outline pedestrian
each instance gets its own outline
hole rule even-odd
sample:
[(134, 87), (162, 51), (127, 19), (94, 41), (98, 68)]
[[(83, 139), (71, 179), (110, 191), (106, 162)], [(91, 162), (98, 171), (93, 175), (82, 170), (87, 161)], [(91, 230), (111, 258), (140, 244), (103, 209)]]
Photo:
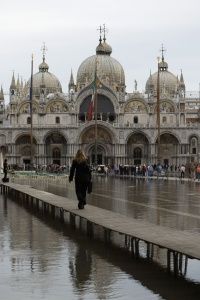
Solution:
[(69, 182), (73, 181), (73, 178), (75, 178), (75, 188), (76, 194), (78, 201), (79, 201), (78, 206), (79, 209), (83, 209), (85, 204), (86, 204), (86, 194), (88, 186), (91, 180), (91, 171), (89, 166), (87, 162), (87, 159), (85, 155), (82, 150), (78, 150), (74, 159), (73, 160), (72, 164), (70, 169)]
[(7, 159), (5, 159), (3, 165), (3, 170), (4, 176), (3, 181), (6, 181), (7, 180), (7, 176), (8, 168)]
[(180, 167), (181, 175), (181, 179), (185, 177), (185, 165), (182, 164), (181, 169)]
[(198, 164), (196, 170), (196, 176), (199, 182), (200, 178), (200, 164)]

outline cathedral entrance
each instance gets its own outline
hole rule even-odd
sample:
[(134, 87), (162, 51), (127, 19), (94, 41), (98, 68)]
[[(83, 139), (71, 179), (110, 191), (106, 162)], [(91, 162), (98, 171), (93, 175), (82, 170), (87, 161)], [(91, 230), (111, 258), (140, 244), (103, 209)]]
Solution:
[(46, 164), (48, 165), (52, 164), (61, 165), (66, 165), (67, 144), (65, 137), (61, 134), (62, 133), (57, 132), (53, 132), (47, 136), (45, 142), (45, 146)]
[[(92, 127), (88, 128), (82, 135), (80, 144), (84, 146), (84, 150), (89, 160), (90, 164), (95, 164), (97, 163), (98, 165), (103, 164), (112, 164), (113, 160), (113, 157), (111, 156), (112, 150), (112, 137), (110, 133), (107, 129), (102, 126), (98, 126), (97, 133), (97, 153), (96, 155), (95, 152), (95, 129), (93, 125)], [(96, 156), (97, 154), (97, 161), (94, 160), (96, 160)]]
[[(104, 151), (103, 147), (98, 146), (97, 149), (97, 165), (106, 164), (106, 160), (105, 149)], [(95, 153), (95, 147), (92, 147), (92, 149), (90, 153), (90, 162), (91, 164), (95, 164), (96, 163), (95, 158), (96, 160)]]
[(141, 148), (137, 147), (134, 149), (134, 165), (141, 165), (142, 152)]
[[(31, 158), (31, 140), (30, 135), (26, 134), (28, 135), (23, 135), (17, 138), (16, 143), (15, 141), (16, 149), (16, 153), (18, 157), (18, 159), (16, 162), (16, 164), (20, 166), (23, 165), (27, 166), (27, 168), (30, 168)], [(33, 136), (32, 151), (33, 159), (32, 164), (37, 163), (36, 160), (35, 156), (37, 153), (37, 143), (35, 138)]]
[(140, 165), (143, 163), (148, 163), (149, 159), (149, 153), (148, 148), (149, 150), (149, 144), (148, 140), (144, 134), (140, 133), (133, 133), (129, 138), (127, 142), (127, 159), (128, 159), (127, 163), (130, 164)]
[[(175, 164), (176, 166), (177, 162), (178, 148), (179, 143), (177, 139), (174, 135), (167, 133), (165, 133), (160, 136), (160, 160), (161, 164), (165, 165), (166, 166), (170, 164)], [(156, 147), (157, 145), (157, 140), (156, 142)]]

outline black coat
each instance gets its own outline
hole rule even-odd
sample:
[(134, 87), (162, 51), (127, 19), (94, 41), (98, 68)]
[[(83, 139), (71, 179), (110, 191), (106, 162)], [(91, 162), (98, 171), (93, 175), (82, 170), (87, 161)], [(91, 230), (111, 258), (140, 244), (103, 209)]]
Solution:
[(78, 162), (74, 159), (72, 163), (72, 165), (70, 169), (69, 182), (71, 182), (75, 176), (75, 182), (78, 181), (80, 182), (87, 183), (91, 180), (91, 171), (89, 165), (88, 166), (87, 161)]

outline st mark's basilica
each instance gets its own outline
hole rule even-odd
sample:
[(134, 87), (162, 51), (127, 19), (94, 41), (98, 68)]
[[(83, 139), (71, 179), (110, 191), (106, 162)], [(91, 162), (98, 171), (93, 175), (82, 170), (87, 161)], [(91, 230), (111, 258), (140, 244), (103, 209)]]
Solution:
[[(69, 166), (78, 148), (83, 149), (92, 164), (97, 159), (98, 164), (142, 164), (157, 163), (158, 155), (157, 92), (159, 91), (159, 103), (160, 133), (159, 137), (160, 159), (161, 164), (170, 165), (178, 165), (195, 162), (199, 162), (200, 144), (200, 104), (198, 96), (187, 96), (186, 86), (182, 72), (178, 76), (171, 73), (163, 53), (157, 69), (147, 79), (144, 93), (137, 91), (137, 81), (131, 94), (126, 92), (125, 72), (122, 66), (112, 55), (112, 48), (107, 42), (105, 36), (100, 38), (94, 55), (87, 58), (81, 63), (78, 69), (75, 81), (72, 72), (68, 87), (68, 93), (64, 93), (58, 78), (51, 71), (54, 67), (47, 64), (45, 50), (37, 73), (33, 74), (32, 81), (32, 144), (30, 144), (30, 125), (31, 121), (30, 106), (30, 78), (25, 84), (13, 75), (10, 86), (9, 97), (9, 103), (5, 106), (4, 93), (2, 87), (0, 94), (0, 155), (2, 160), (7, 157), (9, 165), (22, 165), (30, 163), (32, 157), (34, 165), (42, 165), (55, 164)], [(98, 78), (97, 93), (97, 105), (96, 122), (94, 117), (88, 122), (87, 115), (93, 92), (95, 74)], [(95, 144), (95, 123), (97, 128), (96, 147)], [(159, 89), (157, 85), (159, 71)]]

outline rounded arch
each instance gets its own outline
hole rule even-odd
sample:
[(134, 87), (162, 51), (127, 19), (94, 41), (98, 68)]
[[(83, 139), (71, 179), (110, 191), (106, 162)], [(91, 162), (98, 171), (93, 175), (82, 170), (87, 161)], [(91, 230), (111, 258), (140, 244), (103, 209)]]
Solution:
[(55, 131), (51, 131), (46, 134), (44, 138), (44, 145), (45, 145), (44, 149), (46, 160), (47, 165), (55, 164), (58, 165), (66, 165), (67, 147), (67, 141), (65, 137), (62, 133), (63, 132)]
[(188, 137), (188, 143), (191, 143), (192, 138), (196, 138), (199, 143), (199, 136), (197, 134), (193, 133), (194, 134), (190, 134)]
[[(174, 137), (175, 141), (176, 139), (179, 145), (181, 142), (180, 137), (176, 135), (176, 134), (169, 131), (163, 131), (160, 135), (160, 141), (162, 137), (166, 135), (166, 136), (170, 136)], [(158, 137), (158, 135), (156, 135), (155, 140), (154, 142), (157, 143)]]
[(35, 137), (33, 136), (31, 145), (31, 135), (26, 133), (18, 136), (15, 141), (15, 152), (18, 157), (17, 162), (19, 165), (23, 165), (30, 166), (31, 163), (35, 163), (36, 162), (37, 150), (37, 141)]
[(45, 144), (46, 143), (46, 139), (51, 135), (57, 136), (55, 135), (62, 136), (67, 144), (68, 141), (68, 138), (65, 133), (61, 130), (49, 130), (43, 137), (43, 141), (41, 141)]
[(189, 152), (191, 156), (196, 156), (198, 153), (199, 137), (195, 134), (191, 134), (189, 137), (188, 141), (189, 143)]
[[(30, 114), (30, 101), (24, 101), (19, 105), (17, 113), (20, 114)], [(34, 113), (38, 113), (39, 109), (39, 104), (35, 101), (33, 99), (32, 108), (32, 112)]]
[(124, 107), (124, 113), (148, 113), (148, 107), (146, 102), (142, 99), (135, 99), (131, 98), (133, 99), (128, 100)]
[(49, 100), (46, 106), (46, 113), (61, 113), (59, 112), (65, 113), (69, 111), (68, 105), (66, 104), (64, 100), (60, 99), (51, 99), (53, 100)]
[[(101, 95), (106, 97), (112, 102), (114, 109), (115, 113), (116, 112), (119, 110), (119, 106), (118, 99), (115, 93), (107, 87), (103, 86), (105, 85), (100, 85), (102, 86), (98, 88), (98, 94), (97, 96)], [(76, 100), (77, 110), (80, 111), (80, 107), (82, 103), (87, 97), (92, 95), (94, 91), (93, 92), (93, 87), (92, 85), (88, 87), (78, 95)]]
[[(180, 142), (179, 144), (179, 139), (172, 133), (165, 132), (160, 135), (160, 157), (159, 157), (161, 164), (169, 166), (171, 164), (176, 164), (177, 157), (179, 153), (180, 149), (179, 148)], [(158, 138), (157, 136), (156, 143), (156, 155), (158, 155)]]
[(149, 160), (149, 141), (146, 136), (146, 135), (141, 132), (132, 132), (127, 139), (127, 153), (128, 163), (131, 164), (139, 165), (143, 163), (147, 163)]
[(138, 130), (136, 130), (134, 131), (129, 132), (126, 138), (126, 143), (127, 145), (129, 138), (130, 140), (130, 137), (136, 134), (141, 135), (145, 137), (147, 140), (149, 144), (151, 140), (149, 136), (142, 131)]
[[(97, 128), (97, 132), (98, 134), (98, 129), (103, 129), (107, 131), (111, 137), (112, 143), (117, 143), (118, 141), (118, 137), (117, 137), (113, 127), (111, 124), (107, 123), (106, 124), (100, 121), (98, 121)], [(86, 123), (82, 128), (82, 129), (80, 133), (77, 137), (76, 142), (77, 144), (81, 143), (81, 139), (85, 132), (87, 132), (90, 128), (94, 128), (95, 126), (95, 121), (93, 121)]]
[[(177, 112), (177, 108), (173, 101), (169, 100), (161, 100), (160, 103), (160, 113), (175, 113)], [(157, 113), (157, 103), (155, 103), (154, 106), (154, 113)]]
[(97, 132), (97, 141), (96, 139), (97, 144), (95, 144), (95, 126), (92, 126), (88, 127), (83, 131), (79, 137), (79, 142), (78, 142), (83, 148), (90, 161), (90, 163), (96, 163), (96, 158), (98, 164), (112, 164), (114, 160), (113, 153), (113, 137), (111, 131), (106, 128), (102, 126), (99, 126)]

